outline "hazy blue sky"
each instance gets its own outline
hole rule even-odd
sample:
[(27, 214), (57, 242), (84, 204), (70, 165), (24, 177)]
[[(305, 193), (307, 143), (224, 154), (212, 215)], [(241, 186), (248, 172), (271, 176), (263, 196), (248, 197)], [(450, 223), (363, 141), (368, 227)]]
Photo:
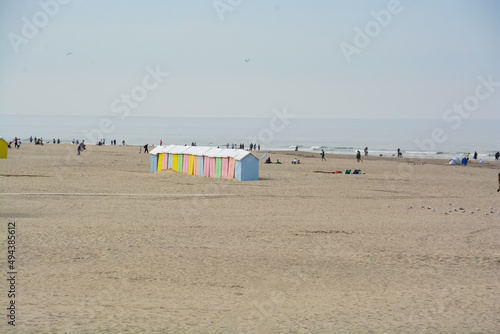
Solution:
[[(427, 0), (376, 1), (278, 0), (139, 0), (44, 0), (38, 1), (0, 0), (0, 114), (93, 115), (243, 117), (271, 117), (272, 109), (286, 106), (289, 112), (299, 117), (358, 118), (440, 118), (444, 117), (500, 118), (500, 1)], [(466, 103), (468, 110), (452, 109), (453, 105)], [(170, 74), (151, 75), (155, 71)]]

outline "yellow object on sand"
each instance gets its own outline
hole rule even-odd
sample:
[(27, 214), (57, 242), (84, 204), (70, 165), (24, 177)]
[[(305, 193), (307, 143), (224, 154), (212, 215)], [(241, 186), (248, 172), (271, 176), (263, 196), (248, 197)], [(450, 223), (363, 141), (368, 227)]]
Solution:
[(0, 138), (0, 159), (7, 159), (8, 151), (8, 144), (4, 139)]

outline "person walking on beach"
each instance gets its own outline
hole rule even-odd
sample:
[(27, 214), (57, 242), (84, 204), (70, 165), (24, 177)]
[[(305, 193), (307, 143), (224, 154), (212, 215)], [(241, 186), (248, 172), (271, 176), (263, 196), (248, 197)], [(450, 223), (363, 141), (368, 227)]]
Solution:
[(368, 154), (368, 147), (365, 147), (364, 152), (366, 157)]
[(358, 149), (356, 156), (357, 162), (362, 162), (361, 155), (360, 151)]
[(398, 148), (397, 151), (398, 158), (403, 156), (401, 152), (400, 148)]
[(148, 148), (148, 144), (144, 145), (144, 154), (149, 153)]
[(321, 155), (322, 161), (326, 161), (325, 154), (324, 150), (322, 149)]
[(84, 145), (82, 140), (82, 143), (79, 144), (77, 148), (77, 156), (80, 156), (81, 152), (81, 151), (83, 148)]
[(498, 161), (500, 157), (500, 152), (497, 151), (495, 155), (495, 160)]

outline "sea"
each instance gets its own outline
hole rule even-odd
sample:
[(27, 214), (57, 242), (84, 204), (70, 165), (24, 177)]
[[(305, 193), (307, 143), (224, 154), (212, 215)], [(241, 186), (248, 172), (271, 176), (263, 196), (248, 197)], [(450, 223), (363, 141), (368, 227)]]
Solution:
[(210, 146), (221, 147), (244, 144), (247, 149), (251, 143), (260, 144), (261, 150), (294, 150), (298, 146), (299, 151), (319, 153), (323, 150), (327, 153), (340, 154), (354, 154), (359, 149), (362, 153), (366, 146), (370, 155), (394, 156), (399, 147), (404, 157), (421, 158), (445, 158), (462, 157), (468, 153), (478, 152), (478, 160), (494, 160), (495, 153), (500, 150), (500, 119), (484, 120), (459, 119), (451, 123), (438, 119), (427, 120), (421, 119), (346, 119), (290, 118), (274, 116), (269, 118), (226, 118), (140, 117), (65, 116), (15, 115), (0, 115), (0, 136), (9, 142), (16, 137), (21, 138), (22, 142), (28, 142), (30, 137), (43, 138), (44, 143), (59, 139), (63, 143), (71, 143), (73, 139), (84, 140), (88, 144), (94, 144), (103, 138), (108, 146), (113, 139), (120, 146), (124, 140), (126, 145), (159, 145), (161, 139), (163, 144)]

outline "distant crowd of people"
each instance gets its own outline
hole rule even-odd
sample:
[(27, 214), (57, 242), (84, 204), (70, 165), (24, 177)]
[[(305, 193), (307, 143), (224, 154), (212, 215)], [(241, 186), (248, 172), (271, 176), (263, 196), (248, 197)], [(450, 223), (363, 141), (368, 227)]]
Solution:
[[(231, 144), (227, 143), (226, 146), (226, 147), (228, 150), (231, 145), (231, 149), (240, 149), (244, 150), (245, 149), (245, 145), (244, 143), (236, 144)], [(260, 151), (261, 147), (260, 148), (260, 144), (252, 143), (250, 143), (249, 148), (250, 151)]]
[[(44, 145), (44, 141), (42, 137), (30, 136), (28, 141), (31, 143), (35, 143), (35, 145)], [(15, 137), (12, 141), (8, 142), (8, 148), (12, 148), (12, 143), (16, 149), (19, 149), (21, 145), (21, 138)], [(78, 145), (78, 155), (80, 155), (81, 151), (86, 149), (83, 139), (81, 142), (77, 139), (73, 138), (72, 143)], [(234, 144), (226, 143), (226, 149), (245, 149), (245, 144), (243, 143), (238, 144), (232, 143)], [(261, 151), (261, 145), (256, 143), (250, 143), (247, 150), (254, 151)], [(148, 144), (140, 146), (140, 152), (149, 153)], [(397, 148), (396, 153), (392, 155), (402, 159), (403, 154), (400, 148)], [(361, 155), (361, 150), (356, 150), (356, 158), (358, 162), (362, 162)], [(102, 138), (95, 144), (99, 146), (106, 144), (106, 139)], [(320, 153), (322, 161), (326, 161), (325, 152), (322, 148), (321, 153)], [(52, 144), (60, 144), (62, 140), (54, 138), (52, 140)], [(500, 153), (498, 150), (494, 156), (496, 161), (500, 161)], [(470, 162), (470, 151), (464, 157), (468, 163)], [(478, 158), (478, 154), (476, 150), (472, 156), (472, 159), (477, 160)], [(368, 147), (364, 147), (364, 155), (368, 156), (369, 152)], [(117, 145), (117, 140), (113, 139), (110, 143), (112, 145)], [(192, 142), (190, 146), (197, 146), (197, 142)], [(300, 145), (295, 145), (295, 151), (298, 151)], [(123, 139), (121, 145), (125, 146), (127, 144)], [(296, 161), (291, 163), (300, 163), (300, 159)], [(162, 140), (159, 140), (160, 146), (163, 144)], [(50, 141), (46, 141), (45, 143), (50, 143)], [(270, 163), (266, 159), (266, 163)]]
[[(231, 144), (228, 143), (225, 145), (227, 150), (228, 149), (230, 148), (233, 149), (240, 149), (244, 150), (245, 149), (245, 145), (244, 143), (236, 144), (235, 143)], [(260, 144), (254, 143), (250, 143), (249, 148), (250, 151), (260, 151), (261, 147)], [(192, 141), (191, 146), (197, 146), (197, 142), (193, 142)], [(160, 139), (160, 146), (162, 145), (162, 141)], [(220, 148), (220, 146), (216, 146), (219, 148)], [(186, 146), (187, 146), (187, 144), (183, 145)]]

